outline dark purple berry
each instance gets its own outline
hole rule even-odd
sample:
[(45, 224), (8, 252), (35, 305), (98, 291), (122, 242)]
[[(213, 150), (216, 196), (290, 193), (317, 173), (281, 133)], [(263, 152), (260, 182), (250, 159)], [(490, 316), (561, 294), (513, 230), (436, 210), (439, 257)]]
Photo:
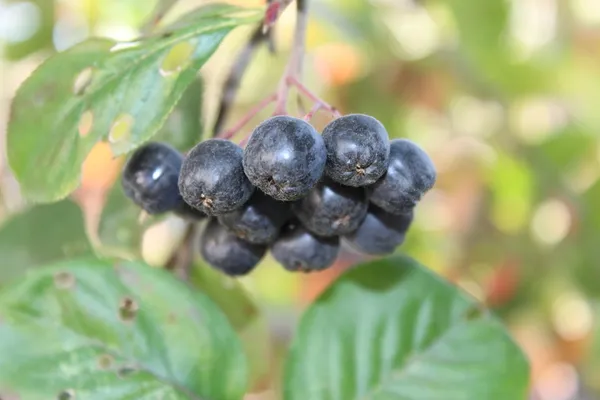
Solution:
[(268, 244), (274, 241), (277, 237), (281, 228), (291, 216), (290, 204), (277, 201), (261, 192), (260, 190), (256, 190), (250, 200), (243, 206), (239, 209), (219, 216), (219, 222), (224, 225), (239, 237), (249, 242), (259, 244)]
[(327, 161), (325, 172), (332, 180), (347, 186), (360, 187), (375, 183), (385, 172), (388, 166), (390, 147), (388, 134), (384, 126), (376, 119), (370, 116), (359, 114), (353, 114), (341, 117), (331, 122), (323, 131), (323, 137), (327, 150)]
[(266, 246), (258, 245), (249, 243), (239, 238), (218, 222), (217, 219), (212, 218), (208, 222), (202, 234), (200, 244), (200, 252), (205, 261), (213, 267), (229, 275), (236, 276), (244, 275), (253, 270), (263, 257), (267, 250)]
[(177, 150), (166, 144), (154, 142), (150, 142), (137, 149), (131, 156), (125, 165), (121, 182), (125, 195), (149, 214), (159, 214), (175, 210), (184, 205), (178, 189), (177, 182), (182, 163), (183, 157)]
[(363, 188), (358, 188), (343, 186), (329, 179), (324, 179), (315, 186), (307, 196), (293, 204), (292, 209), (303, 225), (312, 232), (321, 236), (338, 236), (350, 233), (357, 229), (367, 213), (368, 203), (366, 192)]
[(254, 189), (244, 173), (242, 163), (243, 152), (241, 148), (230, 141), (219, 139), (210, 139), (196, 145), (189, 153), (184, 160), (179, 179), (179, 189), (184, 200), (193, 207), (209, 215), (218, 215), (230, 212), (240, 207), (250, 199)]
[(306, 195), (322, 176), (326, 160), (326, 149), (322, 138), (311, 125), (300, 119), (288, 116), (277, 116), (269, 119), (260, 124), (253, 132), (244, 151), (244, 170), (250, 181), (268, 195), (279, 201), (292, 201), (297, 200)]
[(356, 250), (363, 253), (371, 255), (383, 255), (393, 253), (395, 249), (403, 243), (407, 232), (413, 220), (413, 212), (412, 210), (405, 214), (394, 215), (390, 214), (375, 206), (370, 206), (367, 215), (356, 231), (343, 237), (347, 243)]
[(280, 237), (271, 247), (271, 252), (274, 258), (288, 271), (303, 272), (321, 271), (331, 266), (336, 260), (339, 250), (339, 237), (319, 237), (309, 232), (299, 224), (294, 224), (288, 229), (284, 229)]
[(428, 154), (412, 141), (405, 139), (396, 139), (391, 142), (390, 162), (386, 174), (370, 188), (370, 201), (390, 213), (397, 214), (407, 213), (415, 206), (425, 193), (434, 186), (436, 179), (436, 169)]

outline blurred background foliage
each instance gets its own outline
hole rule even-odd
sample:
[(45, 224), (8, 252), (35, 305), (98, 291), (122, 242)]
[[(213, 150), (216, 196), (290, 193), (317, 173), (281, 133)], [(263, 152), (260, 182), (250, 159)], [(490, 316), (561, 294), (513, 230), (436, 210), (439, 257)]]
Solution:
[[(533, 369), (532, 399), (551, 400), (600, 399), (600, 234), (600, 1), (587, 0), (312, 0), (304, 80), (344, 113), (368, 113), (385, 123), (391, 136), (414, 139), (431, 154), (439, 170), (439, 183), (424, 199), (406, 244), (400, 249), (450, 279), (498, 312), (528, 355)], [(2, 139), (0, 229), (1, 283), (36, 263), (90, 250), (83, 237), (84, 226), (93, 247), (108, 242), (107, 250), (133, 256), (126, 248), (134, 247), (150, 264), (163, 265), (172, 253), (162, 248), (182, 240), (183, 224), (169, 219), (137, 225), (137, 211), (111, 190), (124, 160), (113, 158), (107, 143), (98, 143), (84, 164), (82, 184), (70, 201), (33, 209), (23, 201), (7, 164)], [(0, 0), (0, 134), (4, 137), (11, 100), (17, 87), (45, 58), (91, 36), (105, 36), (124, 41), (133, 40), (157, 1), (143, 0)], [(255, 273), (240, 281), (255, 295), (267, 317), (276, 350), (287, 342), (299, 311), (355, 259), (342, 258), (333, 270), (310, 276), (288, 274), (267, 259)], [(290, 6), (276, 29), (276, 56), (261, 48), (245, 77), (229, 125), (276, 86), (289, 51), (295, 11)], [(175, 114), (164, 129), (176, 136), (186, 130), (212, 126), (221, 86), (237, 50), (243, 46), (252, 28), (240, 28), (232, 34), (202, 71), (204, 95), (193, 110), (203, 121), (188, 121), (189, 114)], [(172, 19), (207, 1), (180, 0), (167, 19)], [(314, 125), (321, 129), (331, 117), (319, 113)], [(239, 4), (261, 6), (261, 0), (235, 0)], [(110, 207), (102, 213), (106, 198)]]

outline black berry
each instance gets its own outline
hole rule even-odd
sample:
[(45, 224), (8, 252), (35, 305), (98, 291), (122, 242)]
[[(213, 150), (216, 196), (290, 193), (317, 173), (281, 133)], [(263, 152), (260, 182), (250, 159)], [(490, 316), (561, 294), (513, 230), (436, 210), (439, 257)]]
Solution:
[(177, 182), (182, 163), (183, 157), (177, 150), (163, 143), (150, 142), (140, 147), (134, 152), (125, 165), (121, 182), (125, 195), (149, 214), (158, 214), (168, 212), (183, 207), (183, 201), (179, 193)]
[(271, 252), (274, 258), (287, 270), (292, 271), (307, 272), (324, 270), (332, 265), (336, 260), (339, 250), (339, 237), (319, 237), (309, 232), (299, 224), (296, 224), (283, 231), (279, 239), (272, 245)]
[(254, 188), (244, 174), (242, 163), (243, 152), (241, 148), (230, 141), (219, 139), (210, 139), (196, 145), (189, 153), (184, 160), (179, 179), (179, 189), (184, 200), (193, 207), (209, 215), (218, 215), (229, 212), (241, 207), (252, 195)]
[(328, 179), (322, 179), (310, 192), (307, 196), (292, 205), (292, 209), (303, 225), (312, 232), (321, 236), (338, 236), (350, 233), (357, 229), (367, 213), (368, 203), (365, 189), (343, 186)]
[(381, 255), (393, 253), (396, 248), (404, 242), (406, 233), (412, 223), (413, 215), (412, 210), (405, 214), (396, 215), (387, 213), (376, 206), (370, 206), (367, 215), (356, 231), (344, 237), (351, 246), (360, 252), (371, 255)]
[(376, 119), (370, 116), (359, 114), (352, 114), (337, 119), (328, 124), (323, 132), (323, 137), (327, 150), (327, 162), (325, 173), (332, 179), (344, 185), (356, 187), (365, 186), (375, 183), (385, 172), (388, 166), (390, 147), (388, 133), (382, 124)]
[(277, 237), (281, 228), (291, 216), (290, 204), (277, 201), (258, 190), (256, 190), (250, 200), (240, 209), (219, 216), (219, 222), (227, 227), (237, 236), (249, 242), (259, 244), (267, 244), (273, 242)]
[(311, 125), (300, 119), (287, 116), (277, 116), (269, 119), (260, 124), (253, 132), (244, 151), (243, 163), (245, 172), (251, 182), (265, 193), (277, 200), (284, 201), (292, 201), (297, 200), (306, 195), (322, 176), (326, 160), (326, 149), (322, 138)]
[(200, 252), (205, 261), (213, 267), (229, 275), (236, 276), (244, 275), (250, 272), (260, 261), (266, 252), (266, 246), (258, 245), (249, 243), (239, 238), (218, 222), (217, 219), (212, 218), (208, 222), (202, 234), (200, 244)]
[(417, 144), (405, 139), (396, 139), (391, 142), (390, 162), (386, 174), (370, 188), (370, 201), (390, 213), (397, 214), (406, 213), (414, 207), (426, 192), (434, 186), (436, 179), (436, 172), (434, 164), (428, 155)]

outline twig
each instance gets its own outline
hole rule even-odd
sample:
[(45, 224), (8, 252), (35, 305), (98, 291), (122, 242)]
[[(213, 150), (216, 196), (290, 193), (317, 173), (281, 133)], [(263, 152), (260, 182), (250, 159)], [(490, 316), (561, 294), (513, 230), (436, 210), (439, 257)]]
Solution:
[(263, 32), (267, 32), (276, 22), (279, 17), (283, 12), (287, 6), (291, 4), (293, 0), (275, 0), (268, 3), (270, 3), (266, 11), (265, 16), (263, 23), (263, 29), (262, 27)]
[(253, 56), (260, 44), (266, 40), (272, 42), (272, 36), (270, 32), (265, 34), (260, 25), (254, 32), (251, 38), (247, 44), (238, 55), (229, 74), (224, 86), (222, 96), (220, 102), (218, 114), (213, 129), (213, 136), (217, 136), (222, 130), (238, 91), (241, 83), (242, 78)]
[(286, 114), (287, 108), (286, 104), (289, 92), (290, 84), (290, 78), (296, 78), (301, 70), (301, 66), (303, 62), (305, 49), (305, 40), (308, 21), (308, 8), (305, 0), (297, 0), (297, 14), (293, 45), (290, 59), (283, 76), (279, 84), (277, 92), (277, 103), (274, 114), (279, 115)]
[(276, 100), (276, 94), (272, 94), (263, 100), (253, 108), (244, 116), (230, 129), (219, 134), (218, 137), (224, 139), (229, 139), (241, 130), (250, 120)]
[[(308, 97), (314, 104), (313, 109), (304, 117), (310, 119), (319, 109), (326, 109), (336, 117), (341, 116), (340, 112), (334, 107), (330, 105), (301, 83), (300, 75), (302, 70), (305, 48), (305, 41), (308, 19), (307, 0), (297, 0), (297, 20), (295, 28), (294, 40), (290, 58), (284, 73), (279, 82), (276, 92), (265, 98), (245, 115), (232, 127), (226, 131), (222, 131), (222, 126), (233, 101), (242, 76), (248, 61), (250, 50), (246, 49), (239, 57), (227, 82), (214, 131), (215, 136), (224, 139), (229, 139), (234, 136), (253, 118), (272, 103), (276, 103), (273, 115), (287, 115), (287, 102), (292, 85), (298, 89), (299, 99), (301, 95)], [(272, 5), (277, 7), (291, 3), (291, 1), (273, 0)], [(260, 36), (255, 32), (251, 44)], [(241, 144), (246, 143), (247, 138), (242, 140)]]
[(151, 33), (162, 20), (171, 9), (177, 2), (179, 0), (159, 0), (149, 18), (146, 22), (141, 29), (143, 35), (145, 36)]
[(312, 101), (316, 103), (320, 103), (321, 107), (319, 107), (325, 109), (333, 114), (335, 118), (339, 118), (342, 114), (336, 108), (325, 102), (304, 85), (295, 77), (288, 77), (288, 86), (295, 86), (298, 90), (301, 93), (307, 97)]
[(323, 107), (323, 104), (320, 102), (316, 102), (311, 110), (304, 116), (304, 120), (307, 122), (310, 122), (315, 114)]

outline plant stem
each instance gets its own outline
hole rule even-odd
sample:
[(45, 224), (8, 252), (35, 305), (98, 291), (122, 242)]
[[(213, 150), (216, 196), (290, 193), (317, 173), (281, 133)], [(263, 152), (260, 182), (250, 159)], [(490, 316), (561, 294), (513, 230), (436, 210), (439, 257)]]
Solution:
[(261, 25), (254, 32), (251, 38), (247, 44), (238, 55), (226, 80), (220, 102), (218, 114), (213, 129), (213, 137), (218, 136), (222, 130), (238, 91), (244, 74), (254, 54), (262, 42), (266, 40), (272, 41), (271, 32), (265, 34)]
[(318, 103), (315, 103), (312, 109), (304, 116), (304, 120), (307, 122), (310, 122), (313, 117), (323, 106), (324, 105), (320, 102), (316, 102)]
[(142, 26), (141, 30), (143, 35), (146, 36), (150, 34), (162, 20), (171, 9), (177, 2), (179, 0), (159, 0), (149, 18), (146, 23)]
[[(239, 55), (229, 78), (226, 84), (217, 121), (215, 125), (214, 133), (215, 137), (229, 139), (236, 135), (248, 122), (272, 103), (276, 103), (273, 115), (287, 115), (287, 102), (292, 85), (297, 88), (300, 102), (300, 95), (307, 97), (315, 104), (305, 117), (309, 120), (321, 109), (329, 110), (336, 118), (342, 116), (337, 109), (326, 102), (301, 83), (301, 75), (305, 51), (305, 40), (308, 22), (308, 13), (307, 0), (297, 0), (297, 18), (292, 49), (289, 61), (278, 85), (276, 92), (268, 96), (253, 108), (232, 127), (226, 131), (222, 131), (222, 127), (233, 102), (241, 79), (251, 55), (252, 49), (259, 37), (259, 32), (255, 32), (247, 48)], [(273, 0), (270, 6), (277, 7), (291, 3), (287, 0)], [(247, 138), (242, 140), (241, 144), (246, 143)], [(268, 20), (269, 16), (264, 19)]]
[(333, 114), (335, 118), (340, 118), (341, 114), (336, 108), (325, 102), (319, 97), (304, 85), (295, 77), (288, 77), (288, 85), (292, 85), (296, 87), (298, 91), (307, 97), (312, 101), (316, 103), (320, 103), (321, 107), (319, 107), (325, 109)]
[(245, 115), (231, 128), (218, 135), (219, 138), (225, 139), (229, 139), (241, 130), (250, 120), (276, 100), (276, 94), (271, 94), (263, 100), (253, 108)]
[(280, 81), (277, 92), (277, 103), (274, 114), (277, 115), (284, 115), (288, 112), (286, 103), (288, 98), (290, 86), (290, 79), (298, 76), (302, 68), (305, 50), (305, 40), (308, 22), (308, 8), (305, 0), (297, 0), (297, 13), (294, 37), (290, 59), (283, 76)]

